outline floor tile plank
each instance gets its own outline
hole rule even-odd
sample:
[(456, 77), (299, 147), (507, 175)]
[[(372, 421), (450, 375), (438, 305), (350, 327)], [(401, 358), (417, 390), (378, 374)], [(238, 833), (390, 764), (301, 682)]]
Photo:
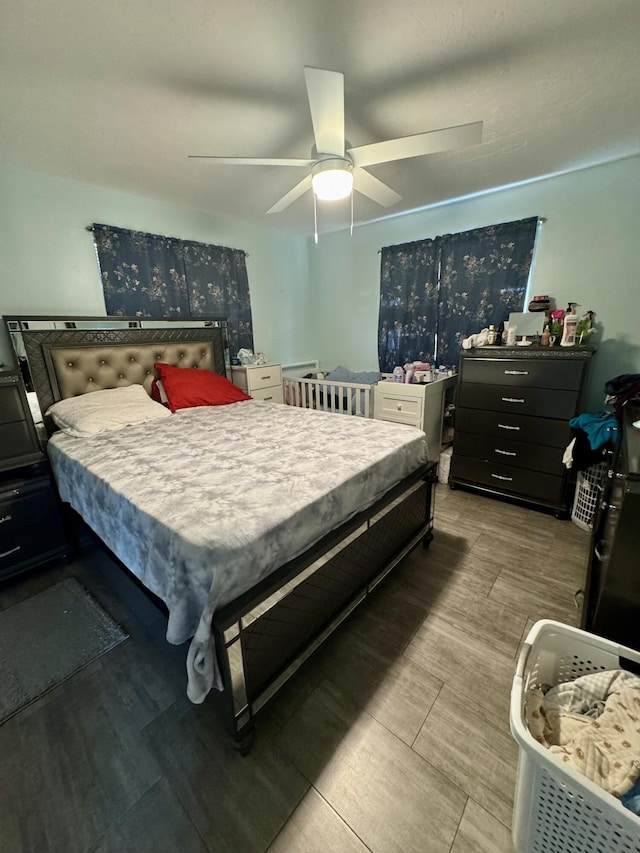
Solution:
[(364, 844), (318, 793), (314, 788), (310, 788), (283, 829), (269, 849), (268, 853), (327, 853), (332, 850), (338, 853), (368, 853), (368, 848)]
[(373, 853), (441, 853), (451, 846), (466, 802), (466, 795), (437, 770), (365, 712), (349, 703), (335, 688), (325, 682), (319, 686), (310, 699), (297, 713), (279, 739), (280, 744), (302, 770), (322, 796)]

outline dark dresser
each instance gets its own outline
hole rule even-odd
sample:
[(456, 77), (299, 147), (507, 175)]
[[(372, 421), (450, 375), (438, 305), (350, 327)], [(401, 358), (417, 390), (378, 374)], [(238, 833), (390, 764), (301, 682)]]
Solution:
[(491, 495), (516, 499), (538, 509), (550, 511), (560, 518), (568, 518), (571, 484), (561, 458), (572, 437), (568, 421), (580, 412), (580, 399), (592, 350), (573, 348), (532, 347), (486, 347), (465, 351), (461, 357), (455, 422), (454, 443), (449, 480), (450, 487), (465, 486)]
[(631, 425), (640, 420), (640, 407), (624, 409), (622, 429), (616, 452), (609, 455), (610, 465), (604, 483), (601, 499), (595, 512), (582, 616), (582, 627), (586, 630), (634, 649), (640, 649), (640, 430)]
[(52, 559), (69, 554), (69, 547), (49, 471), (33, 422), (19, 371), (4, 371), (0, 372), (0, 581)]

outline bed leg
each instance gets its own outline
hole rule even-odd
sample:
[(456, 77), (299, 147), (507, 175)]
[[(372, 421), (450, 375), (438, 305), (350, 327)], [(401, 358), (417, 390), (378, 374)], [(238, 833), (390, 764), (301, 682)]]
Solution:
[(423, 537), (422, 542), (423, 548), (428, 549), (433, 539), (433, 531), (429, 530), (427, 534)]
[(255, 727), (252, 722), (243, 727), (241, 731), (237, 731), (233, 736), (233, 748), (242, 755), (248, 755), (251, 749), (255, 735)]
[(240, 755), (244, 756), (248, 755), (253, 744), (255, 732), (254, 726), (252, 724), (249, 728), (244, 729), (242, 733), (236, 733), (233, 739), (233, 745), (235, 749)]

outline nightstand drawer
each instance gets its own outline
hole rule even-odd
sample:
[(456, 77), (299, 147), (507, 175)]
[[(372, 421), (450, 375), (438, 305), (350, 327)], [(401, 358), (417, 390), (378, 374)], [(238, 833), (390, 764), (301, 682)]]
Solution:
[(66, 541), (62, 527), (49, 518), (40, 523), (15, 530), (7, 535), (0, 536), (0, 579), (9, 575), (38, 564), (49, 557), (60, 555), (66, 550)]
[(281, 385), (282, 379), (280, 366), (272, 365), (254, 368), (249, 371), (247, 375), (249, 385), (251, 392), (276, 385)]
[[(282, 374), (280, 364), (268, 364), (266, 365), (248, 365), (232, 366), (231, 371), (231, 379), (233, 383), (242, 389), (248, 394), (256, 399), (266, 399), (255, 392), (277, 386), (282, 387)], [(283, 402), (283, 398), (279, 401)]]
[(258, 389), (250, 391), (250, 396), (257, 400), (261, 400), (270, 402), (274, 402), (282, 404), (284, 401), (282, 384)]
[(422, 424), (423, 406), (423, 397), (416, 397), (396, 395), (391, 395), (381, 391), (376, 396), (376, 417), (380, 419), (385, 419), (397, 421), (404, 423), (410, 423), (418, 426)]
[(0, 424), (0, 461), (11, 459), (18, 459), (23, 456), (31, 454), (38, 453), (38, 449), (35, 445), (32, 434), (28, 424), (25, 420)]
[(19, 529), (53, 520), (58, 521), (58, 511), (55, 498), (49, 483), (45, 480), (42, 486), (25, 490), (16, 489), (9, 493), (0, 493), (0, 537), (5, 536)]
[(17, 382), (13, 381), (13, 374), (9, 376), (1, 377), (2, 381), (0, 385), (0, 424), (23, 420), (25, 416)]

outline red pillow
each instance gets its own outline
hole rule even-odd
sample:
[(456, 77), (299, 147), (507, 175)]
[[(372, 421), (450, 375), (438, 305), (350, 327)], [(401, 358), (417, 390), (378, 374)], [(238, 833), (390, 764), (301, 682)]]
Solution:
[(205, 369), (173, 367), (165, 363), (158, 362), (154, 365), (168, 399), (169, 408), (173, 411), (184, 408), (226, 404), (251, 399), (251, 397), (224, 377)]

